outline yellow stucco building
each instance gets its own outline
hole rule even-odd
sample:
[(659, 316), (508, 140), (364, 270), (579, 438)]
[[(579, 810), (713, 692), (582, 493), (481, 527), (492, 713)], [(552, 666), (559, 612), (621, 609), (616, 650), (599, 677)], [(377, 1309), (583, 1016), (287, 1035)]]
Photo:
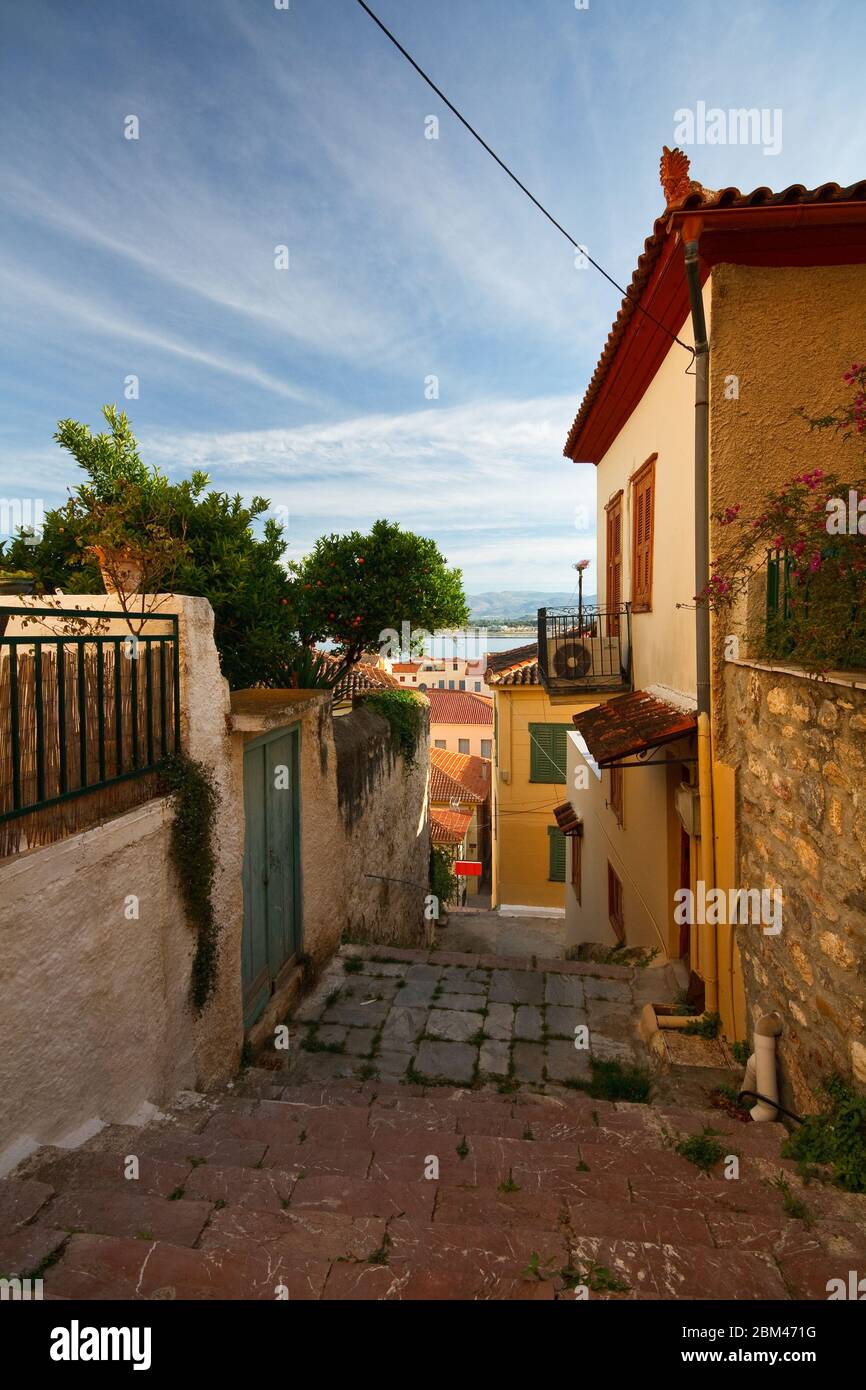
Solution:
[(573, 815), (572, 873), (566, 892), (568, 945), (591, 941), (655, 947), (669, 958), (682, 957), (704, 987), (706, 1010), (720, 1013), (727, 1038), (743, 1039), (750, 1030), (736, 931), (728, 922), (679, 925), (673, 897), (680, 888), (752, 889), (741, 883), (736, 759), (730, 754), (727, 725), (740, 715), (725, 702), (725, 667), (749, 654), (731, 643), (732, 616), (706, 624), (694, 598), (726, 538), (713, 517), (738, 503), (753, 511), (770, 490), (817, 462), (832, 466), (832, 440), (808, 440), (791, 426), (801, 402), (810, 401), (816, 416), (834, 407), (843, 368), (863, 355), (865, 185), (838, 188), (708, 192), (690, 179), (686, 157), (666, 151), (661, 168), (668, 207), (653, 229), (565, 445), (566, 458), (595, 465), (598, 491), (599, 603), (607, 635), (618, 625), (629, 633), (629, 678), (624, 691), (577, 721), (568, 746), (569, 799)]
[(492, 905), (502, 911), (531, 915), (565, 916), (565, 887), (567, 872), (567, 845), (555, 818), (554, 809), (566, 799), (566, 740), (575, 711), (594, 702), (592, 697), (555, 705), (541, 683), (536, 643), (490, 657), (486, 679), (493, 693), (495, 716), (495, 769), (493, 795), (493, 870)]

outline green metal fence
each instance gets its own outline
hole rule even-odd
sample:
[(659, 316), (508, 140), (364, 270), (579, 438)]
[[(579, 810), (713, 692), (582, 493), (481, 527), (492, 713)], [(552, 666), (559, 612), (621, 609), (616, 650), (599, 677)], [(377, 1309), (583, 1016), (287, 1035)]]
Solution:
[[(180, 748), (180, 721), (178, 616), (161, 613), (134, 616), (136, 636), (126, 627), (123, 618), (97, 610), (65, 608), (37, 609), (25, 607), (0, 607), (0, 824), (158, 771)], [(19, 630), (8, 636), (10, 625)]]

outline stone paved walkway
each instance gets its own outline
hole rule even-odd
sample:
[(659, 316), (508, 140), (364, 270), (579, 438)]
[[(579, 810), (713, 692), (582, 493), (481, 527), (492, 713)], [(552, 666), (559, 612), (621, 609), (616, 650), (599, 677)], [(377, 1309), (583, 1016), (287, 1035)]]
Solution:
[[(637, 1017), (649, 986), (635, 977), (646, 972), (545, 958), (535, 960), (437, 951), (425, 952), (345, 947), (294, 1017), (299, 1033), (292, 1040), (291, 1078), (300, 1081), (325, 1081), (340, 1078), (407, 1080), (423, 1085), (450, 1083), (458, 1087), (486, 1083), (502, 1088), (524, 1084), (544, 1090), (583, 1081), (590, 1075), (592, 1058), (632, 1062), (645, 1055), (637, 1031)], [(672, 984), (665, 971), (652, 971), (652, 995), (672, 997)], [(575, 1038), (580, 1028), (587, 1030), (584, 1038)], [(575, 1040), (589, 1044), (577, 1049)]]
[[(45, 1147), (0, 1186), (0, 1274), (43, 1277), (45, 1297), (94, 1299), (567, 1300), (583, 1290), (598, 1299), (825, 1299), (828, 1280), (866, 1266), (866, 1201), (818, 1184), (801, 1185), (793, 1164), (779, 1158), (781, 1125), (744, 1123), (702, 1103), (694, 1082), (688, 1103), (660, 1083), (651, 1104), (612, 1103), (569, 1088), (568, 1081), (584, 1077), (590, 1061), (574, 1052), (572, 1028), (588, 1019), (591, 1058), (641, 1056), (633, 1022), (642, 1003), (666, 988), (668, 969), (632, 972), (595, 966), (347, 948), (293, 1022), (290, 1054), (271, 1053), (222, 1094), (181, 1097), (162, 1121), (140, 1130), (113, 1125), (73, 1153)], [(737, 1180), (726, 1180), (721, 1157), (704, 1173), (677, 1146), (709, 1127), (740, 1165)], [(806, 1203), (806, 1217), (791, 1215), (791, 1199)]]

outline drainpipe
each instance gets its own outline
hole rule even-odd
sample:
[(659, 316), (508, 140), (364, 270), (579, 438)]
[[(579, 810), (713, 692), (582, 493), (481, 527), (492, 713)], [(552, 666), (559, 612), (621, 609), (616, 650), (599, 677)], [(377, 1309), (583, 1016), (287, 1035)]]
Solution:
[[(685, 243), (685, 259), (695, 346), (695, 425), (694, 502), (695, 594), (701, 594), (709, 582), (709, 343), (700, 281), (698, 227)], [(715, 886), (714, 820), (712, 780), (712, 750), (710, 716), (710, 623), (708, 605), (696, 603), (696, 681), (698, 712), (698, 756), (701, 834), (701, 869), (707, 892)], [(708, 1013), (718, 1012), (718, 943), (715, 928), (704, 923), (699, 929), (699, 957), (705, 988), (705, 1008)]]

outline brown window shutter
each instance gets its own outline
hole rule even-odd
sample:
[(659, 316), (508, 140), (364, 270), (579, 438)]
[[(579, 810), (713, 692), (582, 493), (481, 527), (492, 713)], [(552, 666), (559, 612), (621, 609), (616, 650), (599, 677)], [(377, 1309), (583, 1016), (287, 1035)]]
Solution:
[(652, 605), (653, 550), (654, 530), (655, 454), (643, 466), (632, 480), (633, 494), (632, 598), (633, 606), (636, 611), (649, 611)]

